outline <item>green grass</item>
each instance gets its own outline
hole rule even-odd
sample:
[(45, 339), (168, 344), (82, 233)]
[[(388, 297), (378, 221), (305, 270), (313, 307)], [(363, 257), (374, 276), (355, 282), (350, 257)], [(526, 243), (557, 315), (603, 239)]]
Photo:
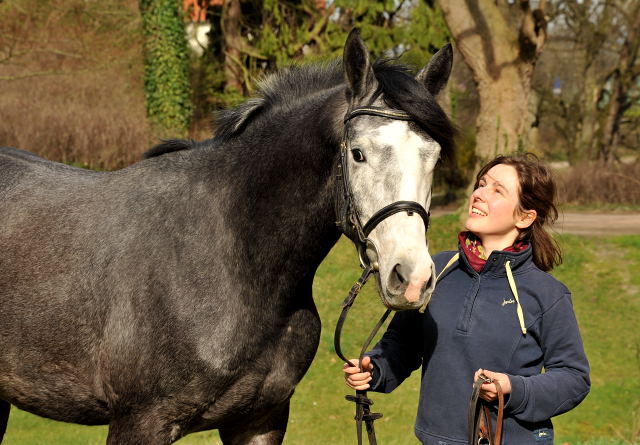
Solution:
[[(574, 304), (592, 369), (592, 387), (590, 395), (578, 408), (554, 419), (557, 445), (627, 445), (640, 443), (640, 338), (638, 327), (640, 317), (640, 236), (590, 238), (565, 235), (558, 238), (565, 252), (565, 263), (553, 273), (572, 290)], [(314, 281), (315, 298), (323, 325), (320, 345), (314, 362), (294, 394), (285, 444), (319, 444), (356, 443), (352, 404), (344, 400), (344, 395), (350, 393), (342, 378), (341, 365), (333, 350), (333, 332), (342, 301), (360, 272), (354, 247), (343, 238), (322, 264)], [(69, 425), (44, 419), (13, 409), (4, 445), (52, 445), (103, 444), (106, 436), (106, 428)], [(384, 417), (375, 423), (380, 445), (415, 444), (413, 425), (418, 398), (419, 376), (415, 374), (391, 395), (370, 393), (375, 402), (374, 411), (384, 412)], [(343, 336), (343, 351), (349, 356), (357, 356), (362, 342), (383, 310), (372, 282), (365, 287), (349, 316)], [(431, 253), (454, 248), (459, 222), (455, 214), (434, 218), (430, 229)], [(221, 444), (216, 432), (205, 432), (188, 436), (177, 442), (182, 445)]]

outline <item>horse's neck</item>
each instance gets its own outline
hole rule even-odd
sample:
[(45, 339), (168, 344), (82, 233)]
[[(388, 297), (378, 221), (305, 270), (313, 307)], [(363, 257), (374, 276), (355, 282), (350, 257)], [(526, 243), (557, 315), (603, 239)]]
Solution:
[(277, 273), (290, 272), (303, 275), (313, 272), (340, 236), (335, 225), (334, 201), (336, 184), (333, 167), (337, 153), (337, 136), (329, 134), (336, 126), (331, 117), (321, 118), (331, 114), (319, 112), (325, 106), (329, 107), (334, 105), (330, 102), (325, 105), (311, 104), (283, 115), (279, 128), (258, 125), (230, 143), (230, 147), (238, 157), (234, 163), (237, 167), (230, 179), (235, 197), (229, 215), (236, 229), (241, 228), (241, 232), (237, 233), (238, 248), (242, 255), (250, 259), (248, 266), (262, 273)]

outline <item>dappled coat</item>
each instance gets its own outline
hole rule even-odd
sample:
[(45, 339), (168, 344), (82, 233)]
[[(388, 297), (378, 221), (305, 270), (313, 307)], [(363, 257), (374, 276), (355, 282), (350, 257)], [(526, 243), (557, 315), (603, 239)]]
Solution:
[[(531, 246), (520, 252), (493, 251), (481, 272), (474, 271), (461, 249), (459, 260), (442, 273), (426, 312), (422, 315), (416, 311), (397, 313), (384, 336), (370, 353), (374, 364), (372, 390), (389, 393), (422, 364), (422, 382), (415, 432), (424, 445), (467, 444), (467, 413), (475, 370), (480, 368), (508, 374), (513, 389), (506, 402), (503, 439), (505, 445), (549, 444), (553, 443), (553, 428), (550, 418), (574, 408), (585, 398), (590, 389), (589, 367), (573, 309), (569, 290), (553, 277), (534, 266)], [(506, 272), (507, 262), (512, 271), (524, 314), (524, 334), (517, 312), (517, 302), (509, 285)], [(433, 257), (439, 272), (456, 252), (444, 252)]]

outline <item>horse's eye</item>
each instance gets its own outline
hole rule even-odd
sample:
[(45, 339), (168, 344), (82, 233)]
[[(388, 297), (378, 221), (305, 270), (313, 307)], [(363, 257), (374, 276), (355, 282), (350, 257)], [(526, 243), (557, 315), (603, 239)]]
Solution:
[(356, 162), (365, 162), (366, 160), (365, 156), (364, 155), (361, 150), (357, 149), (352, 149), (351, 151), (353, 158)]

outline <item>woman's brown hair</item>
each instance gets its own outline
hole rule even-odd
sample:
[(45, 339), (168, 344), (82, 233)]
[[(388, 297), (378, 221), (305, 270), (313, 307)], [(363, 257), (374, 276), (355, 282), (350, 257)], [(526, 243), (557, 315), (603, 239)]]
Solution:
[(535, 210), (537, 214), (536, 219), (528, 228), (520, 230), (517, 241), (525, 241), (531, 244), (533, 251), (533, 260), (537, 267), (544, 271), (550, 271), (556, 266), (562, 263), (562, 254), (559, 246), (555, 239), (549, 234), (546, 228), (554, 223), (558, 217), (558, 211), (556, 205), (556, 186), (549, 169), (541, 163), (535, 155), (529, 153), (519, 156), (498, 156), (480, 169), (476, 179), (474, 189), (478, 187), (479, 181), (492, 167), (502, 164), (514, 167), (518, 175), (519, 189), (519, 203), (517, 211), (522, 212), (529, 210)]

